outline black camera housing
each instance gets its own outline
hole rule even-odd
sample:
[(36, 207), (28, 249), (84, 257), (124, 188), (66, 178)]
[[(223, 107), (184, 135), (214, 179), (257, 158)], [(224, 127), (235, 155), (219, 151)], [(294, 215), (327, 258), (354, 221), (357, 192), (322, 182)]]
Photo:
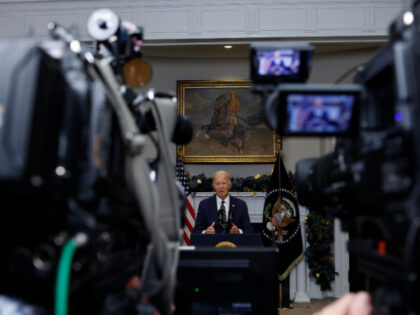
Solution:
[[(321, 157), (301, 160), (296, 167), (296, 182), (298, 202), (310, 210), (324, 215), (328, 212), (341, 219), (343, 230), (349, 232), (348, 248), (350, 256), (350, 291), (366, 290), (371, 294), (375, 314), (420, 314), (420, 304), (418, 298), (420, 291), (420, 209), (418, 201), (420, 197), (420, 169), (419, 165), (420, 149), (420, 93), (418, 88), (420, 80), (420, 36), (418, 20), (404, 18), (419, 16), (420, 9), (419, 2), (415, 1), (412, 8), (398, 16), (390, 27), (390, 40), (362, 67), (358, 69), (353, 86), (326, 86), (278, 84), (276, 80), (271, 81), (277, 86), (269, 94), (265, 106), (266, 119), (270, 126), (281, 134), (289, 136), (337, 136), (334, 151)], [(323, 96), (325, 101), (330, 95), (345, 95), (354, 98), (353, 113), (347, 129), (334, 132), (315, 130), (293, 129), (289, 123), (294, 119), (287, 107), (292, 100), (302, 100), (311, 96)]]

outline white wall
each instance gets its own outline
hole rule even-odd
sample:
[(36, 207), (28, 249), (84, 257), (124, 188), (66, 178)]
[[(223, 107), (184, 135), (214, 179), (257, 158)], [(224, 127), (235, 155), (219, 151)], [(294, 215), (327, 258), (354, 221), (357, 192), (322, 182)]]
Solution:
[(338, 1), (322, 0), (313, 1), (303, 0), (244, 0), (240, 1), (234, 0), (129, 0), (113, 1), (109, 0), (81, 1), (49, 0), (0, 0), (0, 36), (22, 36), (32, 32), (38, 37), (43, 38), (47, 37), (46, 26), (48, 22), (56, 21), (67, 27), (72, 25), (78, 28), (81, 40), (88, 40), (85, 27), (88, 16), (98, 8), (111, 8), (124, 19), (143, 26), (147, 30), (145, 39), (155, 41), (192, 40), (254, 38), (252, 39), (281, 38), (348, 37), (365, 37), (384, 36), (389, 23), (403, 7), (402, 1), (388, 0), (342, 0)]

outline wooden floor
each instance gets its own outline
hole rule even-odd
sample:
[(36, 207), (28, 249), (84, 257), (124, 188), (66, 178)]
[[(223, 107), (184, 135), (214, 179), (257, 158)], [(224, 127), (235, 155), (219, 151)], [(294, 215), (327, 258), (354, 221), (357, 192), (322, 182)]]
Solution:
[(301, 315), (312, 314), (335, 300), (335, 298), (327, 298), (319, 300), (317, 299), (312, 299), (311, 302), (307, 303), (296, 303), (292, 304), (292, 308), (283, 308), (279, 310), (279, 314), (284, 315)]

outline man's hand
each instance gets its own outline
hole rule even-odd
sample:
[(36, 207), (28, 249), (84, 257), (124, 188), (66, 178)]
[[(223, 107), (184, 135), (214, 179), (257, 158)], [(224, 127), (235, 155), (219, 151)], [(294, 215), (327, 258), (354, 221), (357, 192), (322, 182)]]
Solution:
[(372, 313), (371, 296), (366, 292), (361, 291), (357, 293), (348, 293), (339, 299), (332, 303), (328, 305), (313, 315), (369, 315)]
[(232, 222), (232, 227), (229, 232), (231, 234), (239, 234), (240, 232), (238, 227), (233, 223)]
[(215, 222), (213, 221), (211, 225), (205, 230), (205, 234), (215, 234), (215, 230), (214, 228)]

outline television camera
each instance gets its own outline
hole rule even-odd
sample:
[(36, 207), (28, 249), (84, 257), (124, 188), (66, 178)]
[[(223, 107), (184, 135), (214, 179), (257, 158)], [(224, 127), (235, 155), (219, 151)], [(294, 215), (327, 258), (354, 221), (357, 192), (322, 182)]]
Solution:
[[(265, 102), (264, 108), (267, 124), (282, 135), (295, 136), (335, 136), (335, 151), (319, 158), (303, 159), (296, 164), (296, 188), (299, 203), (312, 211), (323, 213), (330, 211), (342, 221), (343, 229), (349, 232), (348, 250), (357, 270), (357, 284), (350, 282), (350, 290), (366, 289), (371, 293), (375, 314), (420, 314), (420, 272), (419, 239), (420, 217), (419, 199), (420, 195), (420, 132), (419, 128), (420, 114), (419, 74), (420, 58), (420, 6), (418, 1), (394, 20), (389, 30), (389, 40), (355, 76), (353, 85), (322, 85), (304, 84), (308, 73), (306, 57), (299, 62), (306, 66), (289, 80), (290, 75), (272, 75), (259, 72), (262, 63), (257, 57), (270, 49), (254, 46), (251, 50), (251, 76), (254, 80), (253, 92), (264, 95)], [(273, 46), (271, 50), (280, 49)]]
[[(93, 43), (91, 48), (79, 41), (68, 30), (56, 23), (49, 23), (48, 28), (52, 39), (39, 42), (29, 39), (0, 39), (1, 70), (0, 101), (0, 252), (0, 309), (27, 310), (32, 306), (33, 313), (80, 314), (137, 314), (148, 307), (155, 307), (163, 314), (170, 314), (173, 303), (181, 225), (183, 198), (175, 178), (175, 164), (169, 150), (169, 141), (184, 145), (191, 139), (192, 129), (188, 119), (178, 115), (175, 95), (154, 91), (138, 92), (151, 78), (151, 66), (142, 58), (143, 28), (122, 20), (110, 9), (100, 9), (91, 14), (87, 23), (87, 29)], [(147, 300), (149, 304), (140, 304), (141, 298)]]

